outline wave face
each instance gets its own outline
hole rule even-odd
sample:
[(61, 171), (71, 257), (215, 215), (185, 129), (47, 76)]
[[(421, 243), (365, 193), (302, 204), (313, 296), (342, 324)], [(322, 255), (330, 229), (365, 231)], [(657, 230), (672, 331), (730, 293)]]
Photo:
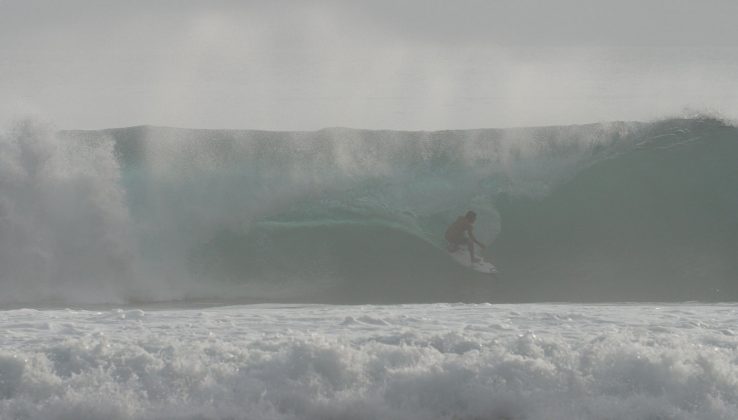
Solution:
[[(240, 299), (344, 303), (375, 302), (530, 300), (735, 300), (738, 248), (738, 133), (734, 127), (706, 118), (648, 123), (613, 123), (582, 126), (428, 132), (367, 131), (338, 128), (309, 132), (277, 132), (181, 129), (149, 127), (51, 133), (33, 122), (21, 122), (2, 136), (0, 190), (3, 230), (13, 234), (1, 238), (3, 266), (0, 282), (14, 292), (1, 298), (9, 302), (55, 300), (93, 302), (198, 299)], [(441, 237), (446, 226), (471, 207), (480, 215), (475, 229), (480, 240), (493, 245), (482, 253), (504, 273), (496, 280), (458, 266), (446, 256)]]
[(497, 256), (509, 264), (511, 277), (551, 279), (537, 283), (539, 298), (587, 300), (607, 299), (622, 300), (735, 300), (738, 296), (738, 182), (738, 130), (714, 121), (667, 121), (640, 129), (627, 151), (612, 158), (596, 162), (540, 200), (524, 200), (512, 199), (499, 203), (505, 224), (504, 236), (498, 241)]

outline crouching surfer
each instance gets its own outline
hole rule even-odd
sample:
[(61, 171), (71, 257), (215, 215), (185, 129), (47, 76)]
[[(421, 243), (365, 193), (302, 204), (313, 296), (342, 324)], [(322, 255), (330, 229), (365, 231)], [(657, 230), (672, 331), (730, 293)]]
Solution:
[(465, 245), (469, 251), (472, 264), (481, 260), (475, 256), (475, 243), (484, 249), (486, 247), (476, 239), (473, 233), (473, 225), (476, 219), (476, 213), (470, 210), (463, 216), (457, 218), (457, 220), (448, 227), (445, 233), (445, 238), (448, 243), (448, 252), (454, 252), (458, 250), (460, 246)]

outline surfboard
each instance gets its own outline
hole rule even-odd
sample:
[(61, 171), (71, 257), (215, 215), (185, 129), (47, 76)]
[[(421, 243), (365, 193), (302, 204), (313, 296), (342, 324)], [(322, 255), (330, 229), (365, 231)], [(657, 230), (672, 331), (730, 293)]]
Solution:
[(495, 266), (489, 262), (478, 256), (479, 261), (472, 263), (470, 259), (470, 255), (466, 246), (460, 246), (456, 251), (447, 253), (458, 263), (463, 266), (474, 270), (481, 273), (490, 274), (497, 274), (498, 272)]

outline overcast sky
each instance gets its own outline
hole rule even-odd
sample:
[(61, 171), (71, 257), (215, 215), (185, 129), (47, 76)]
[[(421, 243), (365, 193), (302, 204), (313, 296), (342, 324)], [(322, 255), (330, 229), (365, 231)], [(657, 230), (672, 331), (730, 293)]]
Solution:
[(440, 129), (562, 124), (617, 120), (645, 120), (705, 111), (738, 120), (738, 2), (731, 0), (538, 0), (475, 1), (399, 0), (347, 1), (0, 0), (0, 122), (32, 114), (63, 128), (102, 128), (145, 124), (209, 128), (249, 128), (283, 130), (316, 129), (331, 126), (400, 129)]

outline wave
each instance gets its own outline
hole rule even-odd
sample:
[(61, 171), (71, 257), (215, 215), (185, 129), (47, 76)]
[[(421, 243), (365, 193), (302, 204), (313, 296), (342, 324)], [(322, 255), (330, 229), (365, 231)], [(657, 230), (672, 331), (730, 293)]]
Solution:
[[(277, 132), (146, 127), (52, 133), (31, 122), (20, 124), (26, 131), (10, 130), (2, 137), (2, 159), (25, 170), (24, 181), (7, 172), (0, 175), (5, 210), (4, 228), (16, 232), (16, 240), (1, 240), (5, 257), (1, 281), (18, 292), (3, 298), (8, 301), (120, 301), (200, 299), (242, 299), (344, 303), (375, 302), (530, 300), (734, 300), (738, 295), (735, 285), (738, 236), (738, 176), (733, 164), (738, 154), (737, 129), (719, 120), (695, 118), (645, 123), (608, 123), (577, 126), (423, 132), (379, 131), (334, 128), (311, 132)], [(504, 274), (495, 281), (456, 265), (445, 254), (441, 237), (446, 226), (471, 207), (479, 214), (476, 235), (491, 246), (484, 253)], [(50, 261), (43, 276), (35, 272), (34, 251)], [(30, 155), (14, 151), (13, 147), (35, 151)], [(34, 165), (47, 168), (29, 176)], [(45, 208), (41, 215), (29, 210)]]
[(511, 198), (498, 200), (498, 204), (505, 227), (495, 250), (500, 260), (505, 260), (510, 280), (534, 278), (548, 279), (537, 284), (537, 290), (530, 295), (555, 299), (594, 300), (735, 300), (738, 296), (738, 288), (734, 280), (738, 275), (738, 170), (735, 164), (738, 153), (738, 129), (715, 120), (681, 120), (653, 124), (640, 131), (627, 152), (589, 166), (545, 197), (532, 200)]

